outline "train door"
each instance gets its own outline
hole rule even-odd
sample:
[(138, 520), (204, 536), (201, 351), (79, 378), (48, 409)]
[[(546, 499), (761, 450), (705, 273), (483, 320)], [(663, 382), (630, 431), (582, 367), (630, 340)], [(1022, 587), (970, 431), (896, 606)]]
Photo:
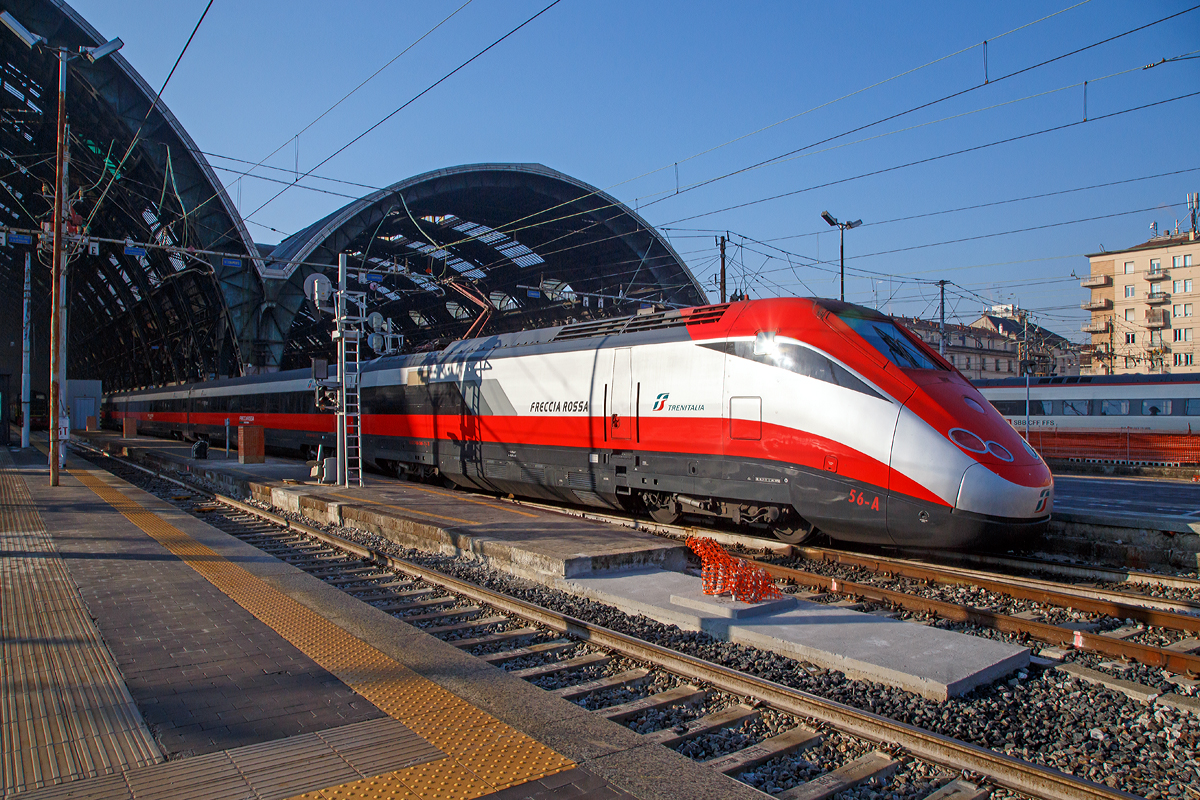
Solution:
[(617, 442), (628, 442), (632, 440), (635, 422), (632, 410), (632, 399), (633, 387), (630, 348), (617, 348), (614, 352), (612, 390), (610, 408), (609, 437)]

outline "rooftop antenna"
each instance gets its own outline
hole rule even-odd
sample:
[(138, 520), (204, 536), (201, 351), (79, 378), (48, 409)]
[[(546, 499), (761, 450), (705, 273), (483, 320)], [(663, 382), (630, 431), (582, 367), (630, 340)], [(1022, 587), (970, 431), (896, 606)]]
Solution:
[(1200, 211), (1200, 193), (1188, 193), (1188, 207), (1190, 212), (1191, 224), (1190, 230), (1194, 239), (1197, 231), (1198, 215), (1198, 211)]
[(1158, 234), (1158, 230), (1157, 221), (1153, 221), (1150, 225), (1150, 238), (1157, 238)]

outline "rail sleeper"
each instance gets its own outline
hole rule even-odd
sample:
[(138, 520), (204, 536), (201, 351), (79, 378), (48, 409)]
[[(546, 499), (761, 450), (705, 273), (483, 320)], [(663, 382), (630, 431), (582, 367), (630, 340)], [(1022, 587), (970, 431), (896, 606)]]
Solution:
[(923, 800), (985, 800), (992, 794), (989, 790), (981, 788), (972, 783), (962, 780), (956, 780), (947, 784), (928, 796)]
[(850, 762), (809, 782), (795, 787), (776, 796), (781, 800), (827, 800), (836, 794), (872, 779), (884, 781), (899, 768), (900, 764), (883, 752), (875, 751)]
[(611, 656), (599, 653), (592, 653), (564, 661), (554, 662), (524, 669), (509, 671), (510, 676), (528, 680), (556, 674), (562, 672), (571, 671), (594, 665), (601, 666), (611, 661)]
[(774, 758), (818, 745), (822, 740), (821, 734), (801, 726), (765, 740), (757, 744), (731, 754), (704, 762), (708, 765), (727, 775), (731, 775), (754, 768)]
[(734, 727), (757, 717), (759, 712), (755, 709), (742, 704), (738, 704), (720, 711), (672, 728), (666, 728), (644, 735), (643, 739), (649, 742), (671, 747), (717, 730)]
[(1144, 703), (1152, 703), (1161, 693), (1155, 688), (1142, 684), (1115, 678), (1105, 673), (1077, 665), (1072, 663), (1057, 665), (1057, 670), (1089, 683), (1100, 685)]
[(585, 696), (592, 693), (616, 687), (637, 685), (645, 682), (649, 676), (649, 670), (638, 668), (577, 685), (558, 689), (554, 693), (563, 698), (569, 700)]
[(552, 641), (479, 656), (480, 659), (492, 664), (498, 664), (532, 655), (545, 655), (557, 653), (574, 647), (575, 643), (569, 640), (557, 639)]
[(685, 684), (672, 689), (625, 703), (604, 708), (594, 712), (612, 722), (621, 722), (644, 712), (679, 704), (688, 704), (700, 701), (707, 697), (707, 692), (693, 685)]

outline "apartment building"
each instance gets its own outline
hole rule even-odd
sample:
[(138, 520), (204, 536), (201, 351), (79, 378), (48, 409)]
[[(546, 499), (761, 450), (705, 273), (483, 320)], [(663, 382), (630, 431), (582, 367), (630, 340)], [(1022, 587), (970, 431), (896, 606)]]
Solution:
[[(1010, 377), (1020, 374), (1019, 357), (1017, 343), (1000, 332), (973, 327), (969, 325), (947, 323), (945, 327), (946, 340), (944, 357), (970, 379)], [(903, 317), (894, 318), (937, 351), (941, 338), (939, 323), (935, 321)]]
[(1081, 330), (1091, 335), (1089, 374), (1172, 373), (1192, 373), (1200, 371), (1200, 356), (1194, 348), (1200, 340), (1200, 243), (1193, 223), (1193, 230), (1152, 236), (1148, 241), (1124, 250), (1089, 254), (1090, 274), (1080, 284), (1091, 291), (1091, 299), (1081, 305), (1091, 313), (1091, 319)]
[[(1021, 310), (1011, 305), (997, 305), (968, 325), (946, 323), (945, 357), (968, 378), (973, 380), (1012, 377), (1022, 375), (1022, 362), (1029, 364), (1033, 375), (1079, 375), (1080, 347), (1061, 336), (1027, 320)], [(937, 321), (895, 316), (896, 321), (903, 325), (936, 350), (940, 346), (941, 332)]]

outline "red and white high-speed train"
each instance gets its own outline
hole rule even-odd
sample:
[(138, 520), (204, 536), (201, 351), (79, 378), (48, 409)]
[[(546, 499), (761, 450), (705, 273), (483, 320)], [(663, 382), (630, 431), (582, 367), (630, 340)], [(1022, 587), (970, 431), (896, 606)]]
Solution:
[[(604, 507), (641, 507), (663, 522), (688, 512), (770, 527), (781, 540), (799, 542), (819, 529), (837, 540), (955, 548), (986, 540), (1003, 544), (1045, 525), (1052, 509), (1053, 481), (1049, 468), (983, 396), (945, 360), (889, 318), (872, 310), (831, 300), (770, 299), (676, 310), (458, 341), (440, 351), (381, 358), (364, 365), (360, 378), (364, 459), (383, 470), (411, 476), (440, 475), (462, 486)], [(312, 378), (298, 371), (110, 395), (105, 409), (110, 423), (135, 416), (144, 432), (219, 439), (225, 421), (265, 426), (268, 446), (311, 452), (317, 444), (333, 445), (333, 416), (314, 410)]]

